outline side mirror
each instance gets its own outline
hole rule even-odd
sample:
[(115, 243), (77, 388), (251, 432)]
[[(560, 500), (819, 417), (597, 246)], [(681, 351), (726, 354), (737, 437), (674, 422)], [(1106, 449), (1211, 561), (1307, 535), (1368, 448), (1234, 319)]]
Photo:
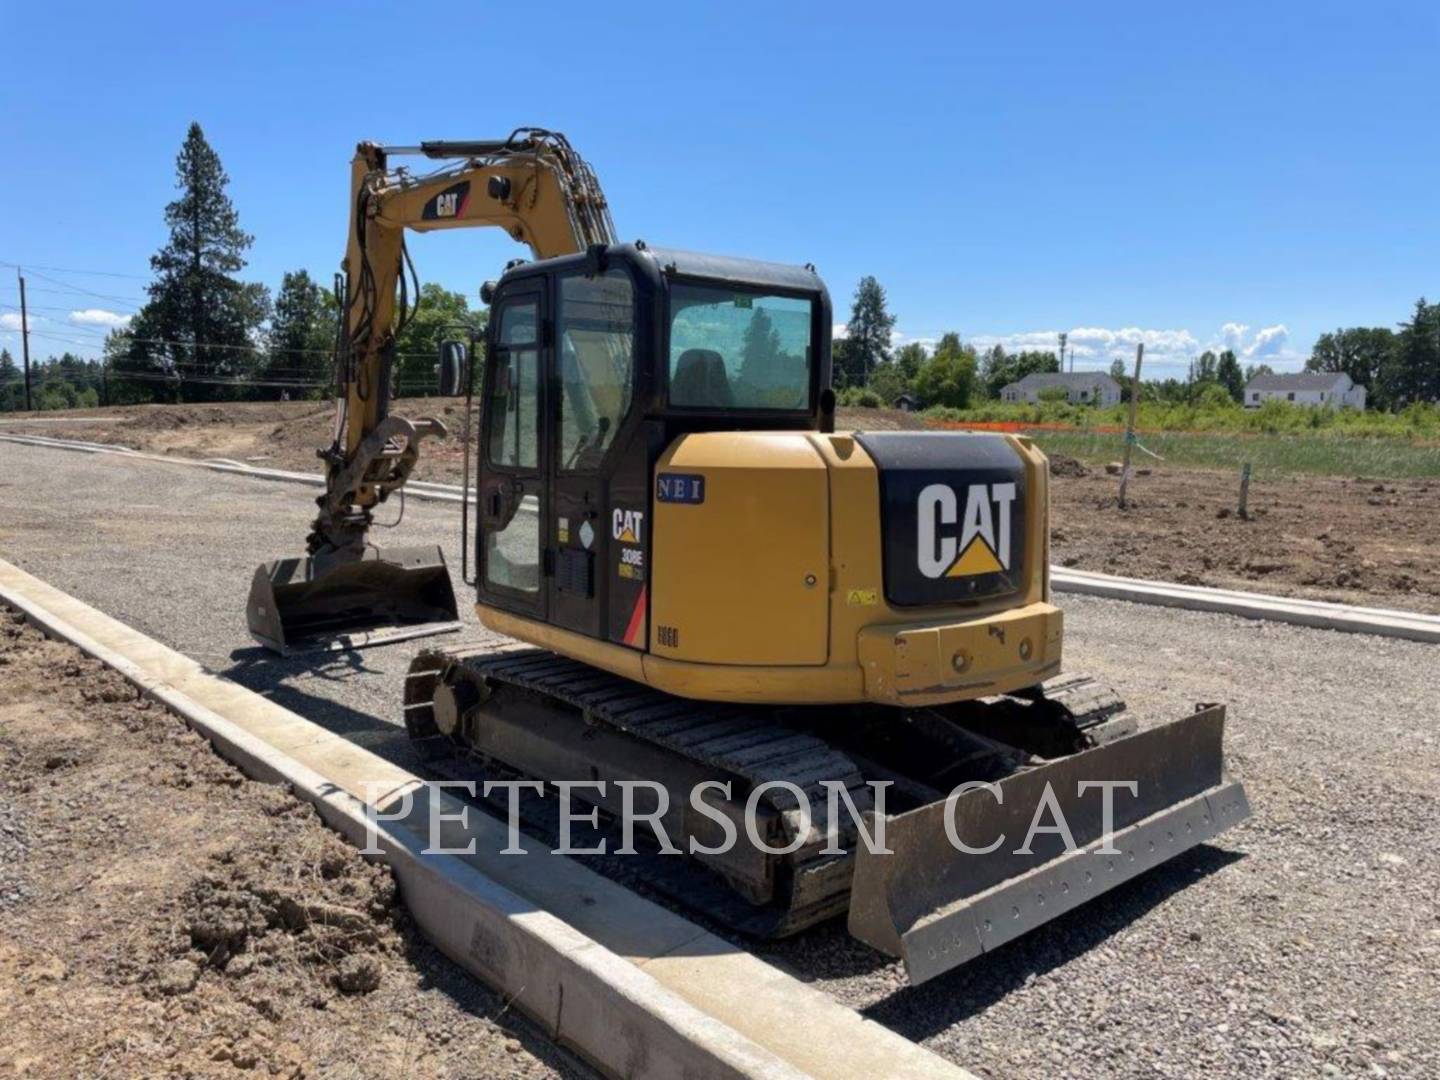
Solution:
[(466, 380), (469, 370), (469, 348), (466, 342), (454, 340), (447, 340), (442, 342), (439, 348), (439, 362), (437, 367), (439, 396), (450, 397), (462, 396), (465, 391)]

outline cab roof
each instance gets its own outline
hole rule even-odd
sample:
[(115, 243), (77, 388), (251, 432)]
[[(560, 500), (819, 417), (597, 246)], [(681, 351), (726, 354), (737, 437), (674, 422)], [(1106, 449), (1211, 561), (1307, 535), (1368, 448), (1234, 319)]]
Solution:
[(693, 252), (676, 249), (647, 247), (641, 251), (653, 258), (662, 271), (672, 275), (710, 279), (728, 283), (756, 285), (794, 291), (816, 292), (824, 290), (824, 285), (812, 265), (799, 266), (744, 258)]
[[(650, 247), (641, 241), (633, 244), (614, 244), (605, 249), (605, 256), (650, 261), (658, 272), (664, 275), (712, 280), (720, 283), (775, 289), (793, 292), (826, 293), (825, 284), (811, 265), (801, 266), (667, 248)], [(543, 260), (518, 262), (506, 270), (504, 278), (539, 271), (568, 269), (572, 265), (585, 263), (594, 257), (588, 251)]]

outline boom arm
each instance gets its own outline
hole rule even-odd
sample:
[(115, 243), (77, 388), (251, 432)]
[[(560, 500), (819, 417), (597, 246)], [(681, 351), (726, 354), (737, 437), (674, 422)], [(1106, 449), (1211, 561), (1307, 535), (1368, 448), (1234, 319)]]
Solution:
[[(561, 135), (540, 129), (519, 129), (503, 142), (425, 142), (416, 147), (385, 147), (361, 142), (353, 159), (350, 228), (345, 264), (344, 329), (337, 358), (337, 413), (334, 443), (321, 455), (327, 462), (327, 487), (308, 544), (310, 554), (363, 551), (374, 507), (404, 485), (418, 458), (419, 442), (428, 435), (445, 435), (445, 427), (436, 419), (408, 420), (388, 413), (395, 341), (410, 314), (404, 231), (495, 226), (529, 247), (536, 258), (548, 258), (614, 242), (614, 228), (603, 193), (592, 170)], [(458, 162), (425, 177), (414, 177), (404, 168), (390, 169), (388, 159), (403, 153)]]

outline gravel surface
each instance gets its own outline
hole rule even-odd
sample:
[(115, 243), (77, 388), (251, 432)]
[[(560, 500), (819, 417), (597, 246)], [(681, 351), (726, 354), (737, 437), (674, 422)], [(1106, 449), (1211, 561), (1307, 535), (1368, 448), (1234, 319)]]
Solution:
[[(1440, 1075), (1440, 831), (1440, 707), (1435, 700), (1438, 651), (1430, 646), (1067, 596), (1067, 665), (1116, 683), (1142, 718), (1159, 719), (1187, 711), (1198, 701), (1227, 701), (1231, 709), (1227, 743), (1232, 770), (1246, 783), (1255, 816), (1236, 830), (977, 962), (919, 989), (904, 989), (900, 972), (831, 927), (763, 952), (880, 1021), (979, 1072), (1004, 1076), (1189, 1075), (1202, 1071), (1280, 1075)], [(336, 657), (316, 672), (303, 661), (279, 662), (248, 644), (241, 612), (255, 563), (297, 549), (314, 505), (304, 489), (156, 465), (6, 444), (0, 492), (0, 555), (227, 674), (398, 762), (409, 752), (395, 728), (401, 681), (413, 645)], [(458, 568), (458, 516), (453, 507), (413, 500), (394, 543), (440, 542)]]

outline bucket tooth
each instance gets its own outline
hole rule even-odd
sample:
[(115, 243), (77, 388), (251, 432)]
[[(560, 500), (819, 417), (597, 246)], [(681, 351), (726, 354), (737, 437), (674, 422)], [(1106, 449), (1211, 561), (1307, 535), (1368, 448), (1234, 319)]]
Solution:
[(362, 556), (324, 555), (281, 559), (259, 566), (254, 575), (247, 604), (247, 618), (251, 635), (264, 647), (286, 656), (301, 652), (354, 649), (460, 630), (455, 596), (443, 553), (438, 547), (422, 546), (390, 549), (367, 548)]
[[(885, 855), (858, 847), (849, 918), (850, 934), (881, 951), (903, 959), (912, 985), (924, 982), (993, 949), (1211, 838), (1250, 815), (1243, 787), (1225, 775), (1222, 762), (1224, 707), (1214, 705), (1187, 717), (1005, 777), (992, 789), (978, 788), (885, 819)], [(1136, 794), (1112, 786), (1112, 816), (1106, 821), (1105, 792), (1096, 781), (1133, 781)], [(1042, 828), (1057, 825), (1056, 806), (1070, 831), (1071, 847), (1061, 833), (1030, 830), (1037, 819)], [(969, 854), (953, 842), (945, 820), (952, 811), (954, 836), (973, 851), (995, 846), (985, 854)]]

